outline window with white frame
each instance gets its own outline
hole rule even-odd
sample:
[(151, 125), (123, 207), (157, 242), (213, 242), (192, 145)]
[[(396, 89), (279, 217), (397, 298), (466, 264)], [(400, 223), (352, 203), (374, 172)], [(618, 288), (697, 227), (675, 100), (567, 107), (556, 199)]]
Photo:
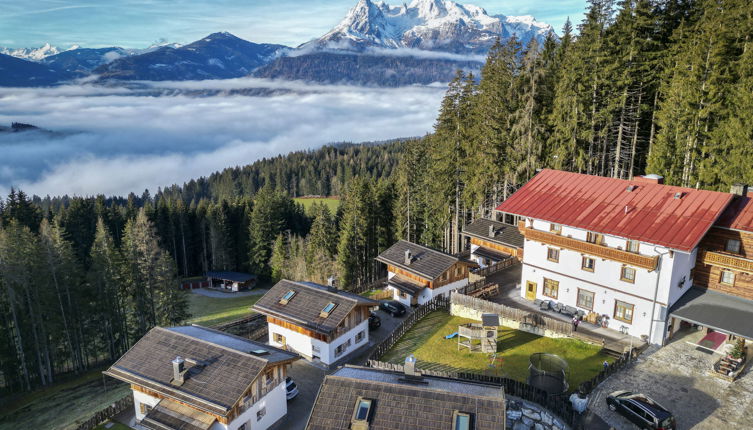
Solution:
[(735, 273), (729, 270), (722, 270), (721, 273), (720, 278), (720, 282), (724, 284), (730, 285), (734, 285), (735, 279)]

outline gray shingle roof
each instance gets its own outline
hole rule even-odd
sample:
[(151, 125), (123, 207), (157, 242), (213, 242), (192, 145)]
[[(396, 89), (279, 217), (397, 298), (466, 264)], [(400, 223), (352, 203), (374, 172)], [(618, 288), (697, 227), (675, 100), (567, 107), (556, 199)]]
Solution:
[(154, 408), (150, 410), (140, 424), (147, 428), (155, 430), (208, 430), (216, 420), (214, 416), (206, 414), (166, 398), (161, 400)]
[[(200, 327), (190, 330), (195, 333), (206, 332), (217, 339), (216, 343), (184, 333), (184, 327), (171, 329), (155, 327), (146, 334), (128, 351), (104, 373), (117, 379), (147, 388), (209, 412), (224, 415), (238, 402), (248, 387), (270, 363), (298, 359), (297, 355), (259, 342), (245, 341), (249, 350), (244, 351), (239, 338)], [(173, 371), (172, 360), (181, 355), (186, 361), (187, 372), (185, 382), (181, 385), (172, 385)], [(269, 353), (257, 356), (249, 351), (264, 350)], [(226, 346), (221, 343), (237, 342), (232, 346)], [(191, 361), (202, 364), (192, 366)]]
[[(460, 260), (456, 257), (438, 250), (403, 240), (399, 241), (383, 252), (375, 259), (386, 264), (393, 265), (428, 280), (433, 281), (438, 278)], [(408, 265), (405, 264), (405, 251), (409, 249), (412, 255), (412, 262)]]
[[(499, 244), (519, 248), (523, 248), (524, 244), (524, 239), (517, 226), (514, 226), (500, 222), (483, 218), (479, 218), (463, 228), (463, 234), (479, 238), (480, 239)], [(489, 228), (491, 225), (495, 232), (494, 238), (489, 235)]]
[[(328, 334), (332, 333), (354, 308), (361, 305), (376, 306), (378, 302), (355, 294), (334, 289), (317, 284), (306, 282), (297, 282), (286, 280), (281, 280), (266, 293), (252, 308), (258, 312), (285, 320), (319, 333)], [(337, 304), (328, 317), (322, 318), (319, 313), (329, 302)], [(286, 304), (280, 304), (280, 300), (287, 292), (292, 290), (297, 294)]]
[(472, 254), (492, 259), (493, 260), (501, 261), (511, 256), (510, 255), (491, 249), (481, 246), (479, 246)]
[(715, 291), (697, 287), (692, 287), (671, 307), (670, 314), (676, 317), (714, 329), (751, 339), (753, 338), (753, 301)]
[(349, 429), (356, 401), (359, 396), (372, 401), (372, 413), (369, 423), (369, 430), (430, 430), (452, 430), (453, 411), (458, 411), (472, 414), (475, 421), (475, 430), (504, 430), (505, 401), (502, 387), (425, 376), (421, 384), (404, 382), (402, 373), (347, 366), (326, 377), (318, 394), (307, 425), (306, 430), (332, 430)]

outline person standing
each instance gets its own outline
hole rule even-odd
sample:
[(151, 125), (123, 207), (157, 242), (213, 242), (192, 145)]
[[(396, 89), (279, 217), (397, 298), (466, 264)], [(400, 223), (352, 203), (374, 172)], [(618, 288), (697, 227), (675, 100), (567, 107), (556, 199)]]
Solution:
[(576, 314), (576, 316), (573, 316), (572, 323), (573, 327), (573, 331), (577, 331), (577, 330), (579, 323), (580, 322)]

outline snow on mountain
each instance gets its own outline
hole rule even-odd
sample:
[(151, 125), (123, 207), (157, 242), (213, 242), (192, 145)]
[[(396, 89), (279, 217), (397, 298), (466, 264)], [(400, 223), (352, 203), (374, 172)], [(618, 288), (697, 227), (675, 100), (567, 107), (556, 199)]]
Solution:
[(20, 48), (16, 49), (4, 47), (0, 48), (0, 53), (22, 59), (32, 61), (40, 61), (49, 56), (55, 55), (64, 51), (57, 47), (53, 46), (46, 42), (43, 46), (36, 48)]
[(310, 48), (351, 49), (360, 50), (370, 47), (397, 48), (414, 48), (428, 50), (437, 50), (461, 53), (477, 53), (486, 51), (497, 37), (507, 38), (514, 34), (525, 43), (534, 37), (542, 43), (547, 34), (554, 31), (550, 25), (537, 22), (532, 16), (490, 16), (483, 8), (472, 5), (464, 5), (448, 0), (413, 0), (408, 4), (393, 6), (382, 1), (360, 0), (356, 5), (336, 27), (320, 38), (301, 46), (301, 48)]

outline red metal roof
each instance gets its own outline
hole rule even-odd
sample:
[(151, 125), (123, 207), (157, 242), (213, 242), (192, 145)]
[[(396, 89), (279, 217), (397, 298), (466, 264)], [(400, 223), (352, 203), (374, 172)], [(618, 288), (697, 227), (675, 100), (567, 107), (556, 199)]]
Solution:
[(736, 197), (723, 213), (715, 225), (721, 227), (744, 231), (753, 232), (753, 193), (748, 193), (748, 195)]
[[(732, 198), (732, 194), (665, 185), (640, 181), (617, 179), (546, 169), (539, 173), (496, 209), (500, 211), (602, 233), (650, 243), (688, 252), (692, 250), (719, 217)], [(673, 198), (677, 192), (683, 193), (680, 199)], [(636, 187), (632, 192), (626, 191), (629, 185)]]

